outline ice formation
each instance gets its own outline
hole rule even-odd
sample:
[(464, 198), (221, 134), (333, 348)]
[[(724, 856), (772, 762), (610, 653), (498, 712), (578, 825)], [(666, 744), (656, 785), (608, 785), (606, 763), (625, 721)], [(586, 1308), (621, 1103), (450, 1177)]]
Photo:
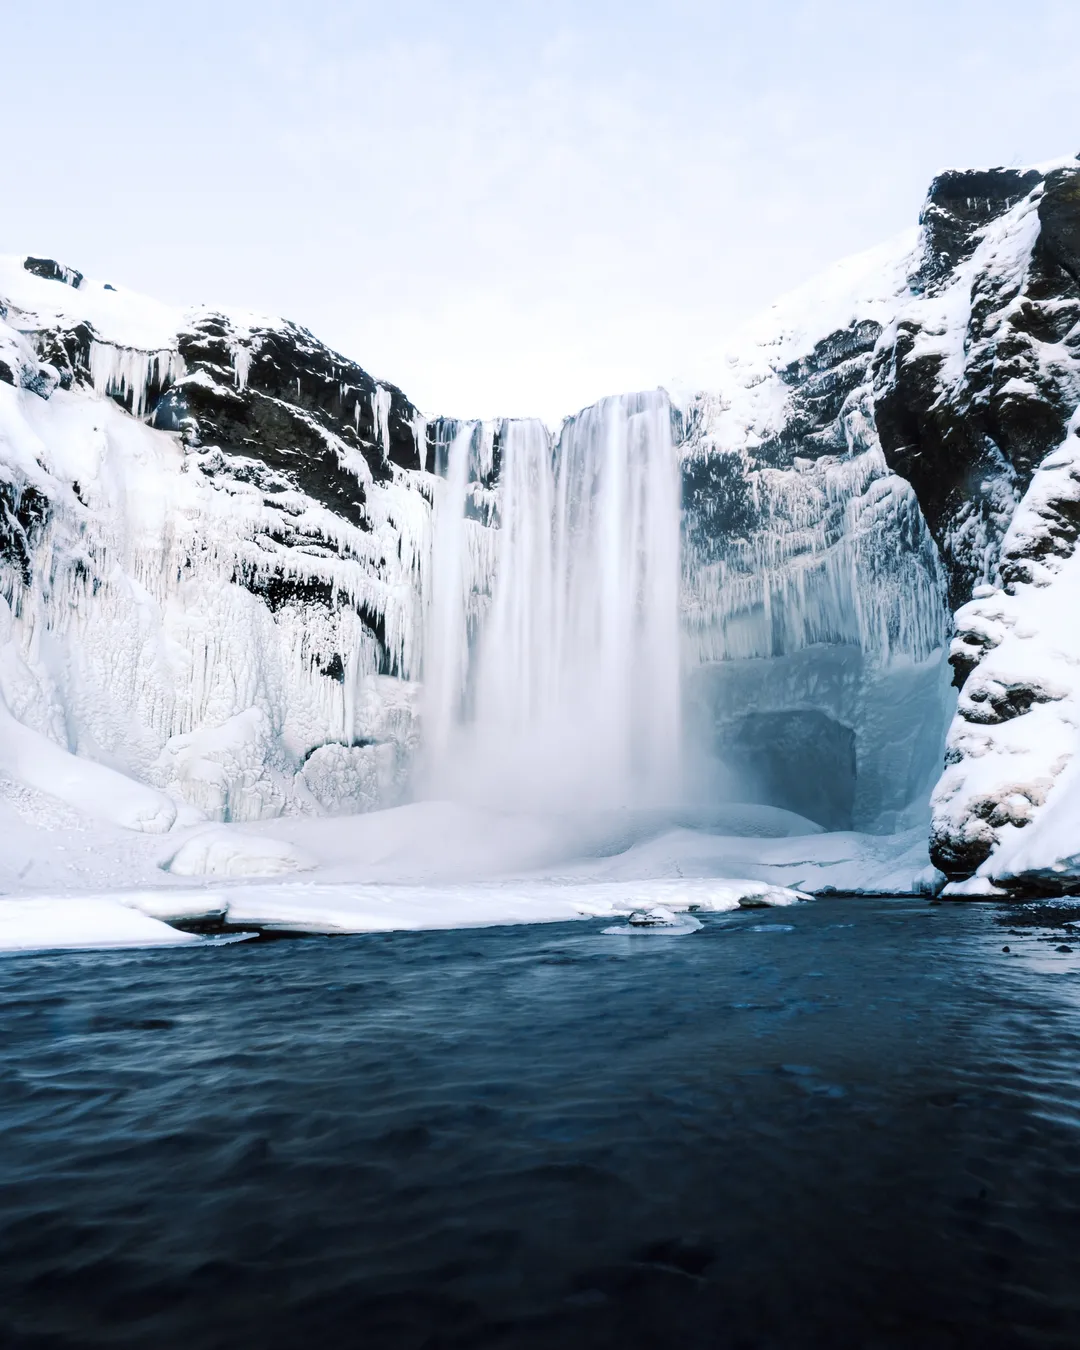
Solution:
[(143, 351), (94, 340), (90, 345), (89, 363), (93, 389), (99, 395), (116, 397), (134, 416), (141, 418), (153, 407), (159, 397), (186, 373), (183, 360), (176, 350)]

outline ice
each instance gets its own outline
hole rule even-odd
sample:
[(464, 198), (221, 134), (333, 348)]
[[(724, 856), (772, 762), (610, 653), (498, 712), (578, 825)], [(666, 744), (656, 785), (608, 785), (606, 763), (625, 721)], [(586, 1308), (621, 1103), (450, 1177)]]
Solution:
[(658, 935), (663, 936), (677, 936), (699, 931), (704, 925), (691, 914), (678, 913), (659, 904), (647, 910), (635, 911), (628, 918), (626, 924), (609, 927), (602, 930), (605, 935), (622, 936)]
[(984, 876), (974, 876), (962, 881), (948, 882), (940, 892), (941, 899), (981, 899), (1004, 898), (1008, 897), (1008, 890), (997, 886)]
[[(107, 400), (73, 389), (44, 399), (0, 383), (0, 481), (18, 495), (34, 490), (47, 504), (30, 574), (0, 566), (0, 689), (19, 721), (70, 749), (164, 789), (212, 816), (240, 818), (319, 806), (300, 774), (310, 751), (334, 742), (346, 747), (384, 735), (394, 742), (378, 756), (393, 763), (382, 802), (396, 800), (416, 735), (416, 686), (396, 692), (420, 667), (422, 598), (430, 552), (430, 509), (423, 494), (398, 477), (369, 489), (371, 528), (363, 531), (294, 491), (281, 492), (269, 508), (260, 491), (240, 483), (223, 492), (210, 471), (212, 454), (186, 454), (176, 438), (143, 425)], [(286, 605), (275, 612), (230, 578), (280, 575), (331, 587), (343, 601), (332, 613)], [(338, 556), (319, 556), (264, 542), (287, 521), (288, 528), (323, 535), (340, 549)], [(361, 611), (383, 627), (386, 651), (381, 652)], [(342, 680), (321, 673), (337, 654), (344, 654)], [(350, 806), (344, 794), (327, 805), (338, 810)], [(380, 804), (360, 794), (353, 808)], [(379, 673), (388, 664), (398, 678)]]
[(122, 947), (177, 946), (199, 942), (198, 938), (127, 906), (114, 899), (92, 897), (15, 899), (0, 897), (0, 951), (15, 952), (70, 949), (96, 949)]
[(112, 344), (95, 341), (90, 346), (90, 367), (95, 393), (101, 396), (118, 396), (133, 415), (140, 418), (149, 411), (157, 397), (185, 374), (185, 365), (178, 351), (169, 349), (150, 351), (118, 347)]
[[(754, 882), (669, 880), (633, 883), (563, 883), (514, 881), (432, 886), (397, 884), (363, 884), (350, 887), (284, 884), (270, 888), (245, 887), (229, 893), (228, 914), (230, 923), (316, 932), (357, 932), (448, 928), (565, 921), (632, 914), (639, 909), (661, 907), (676, 918), (682, 931), (691, 931), (695, 923), (686, 913), (692, 906), (699, 911), (722, 912), (739, 908), (739, 897), (755, 891)], [(785, 903), (796, 903), (802, 898), (792, 892)]]
[(384, 454), (388, 454), (390, 445), (389, 418), (392, 402), (392, 392), (380, 384), (376, 384), (372, 392), (372, 421), (376, 443), (382, 450)]

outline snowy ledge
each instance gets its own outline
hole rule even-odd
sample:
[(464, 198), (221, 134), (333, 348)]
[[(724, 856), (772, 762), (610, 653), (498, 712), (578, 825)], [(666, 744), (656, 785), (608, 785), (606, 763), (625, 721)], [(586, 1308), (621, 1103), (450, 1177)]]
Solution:
[[(489, 883), (434, 886), (317, 884), (241, 885), (220, 890), (154, 890), (75, 898), (41, 897), (0, 900), (0, 951), (17, 952), (197, 944), (204, 939), (171, 925), (211, 920), (227, 927), (325, 934), (403, 931), (525, 924), (627, 916), (641, 910), (664, 910), (676, 915), (795, 904), (810, 898), (800, 892), (755, 881), (698, 879), (628, 883)], [(693, 931), (683, 923), (670, 931)]]

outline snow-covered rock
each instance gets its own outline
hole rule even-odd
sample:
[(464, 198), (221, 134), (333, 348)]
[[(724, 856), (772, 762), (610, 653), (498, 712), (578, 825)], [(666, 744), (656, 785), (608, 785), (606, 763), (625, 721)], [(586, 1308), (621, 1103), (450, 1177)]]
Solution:
[(1071, 857), (1080, 851), (1064, 802), (1075, 742), (1073, 598), (1070, 589), (1078, 516), (1071, 419), (1080, 400), (1080, 164), (1067, 161), (1021, 170), (949, 171), (933, 183), (917, 235), (888, 252), (865, 255), (783, 301), (738, 344), (715, 394), (699, 397), (689, 409), (686, 467), (688, 621), (699, 659), (699, 725), (731, 756), (756, 762), (763, 790), (781, 804), (816, 817), (877, 830), (918, 824), (918, 804), (938, 772), (941, 738), (952, 703), (939, 678), (955, 606), (957, 635), (948, 654), (960, 694), (933, 808), (932, 859), (949, 877), (962, 878), (976, 869), (1011, 889), (1071, 885)]
[(285, 841), (242, 833), (214, 830), (200, 833), (189, 839), (162, 866), (172, 875), (185, 877), (204, 876), (235, 878), (280, 876), (313, 868), (317, 863), (299, 849)]

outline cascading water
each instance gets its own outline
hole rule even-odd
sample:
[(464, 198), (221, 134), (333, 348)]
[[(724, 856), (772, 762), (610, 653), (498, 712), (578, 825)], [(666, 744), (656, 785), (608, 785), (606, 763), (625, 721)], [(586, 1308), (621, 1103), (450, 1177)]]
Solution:
[(525, 808), (613, 807), (670, 803), (679, 792), (679, 661), (680, 485), (667, 395), (655, 392), (606, 399), (566, 422), (554, 445), (540, 422), (505, 422), (499, 429), (498, 530), (488, 530), (471, 509), (470, 466), (485, 430), (474, 423), (459, 430), (451, 445), (436, 510), (425, 660), (427, 792)]

